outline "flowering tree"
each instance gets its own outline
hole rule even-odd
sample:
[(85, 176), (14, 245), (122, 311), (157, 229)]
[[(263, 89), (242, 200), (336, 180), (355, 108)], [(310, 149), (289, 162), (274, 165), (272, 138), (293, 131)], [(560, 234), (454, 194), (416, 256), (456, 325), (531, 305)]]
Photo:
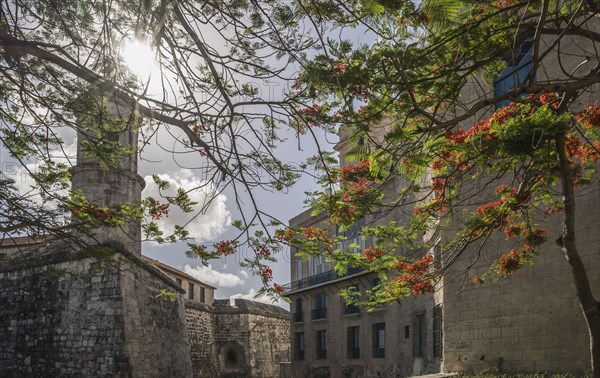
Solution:
[[(262, 212), (255, 197), (259, 191), (284, 191), (297, 181), (302, 168), (279, 159), (277, 145), (296, 131), (286, 131), (290, 118), (296, 111), (284, 90), (293, 80), (308, 51), (318, 47), (315, 37), (302, 21), (315, 11), (313, 7), (282, 1), (225, 1), (209, 2), (152, 0), (84, 1), (9, 0), (0, 4), (0, 162), (4, 163), (0, 169), (0, 239), (21, 235), (44, 235), (81, 242), (77, 235), (92, 234), (96, 227), (120, 227), (126, 222), (142, 220), (146, 238), (160, 242), (188, 241), (190, 255), (204, 260), (236, 252), (243, 243), (257, 255), (247, 262), (273, 291), (272, 276), (266, 264), (272, 260), (278, 246), (269, 238), (270, 224), (276, 215)], [(140, 203), (104, 205), (94, 203), (69, 187), (74, 157), (68, 154), (65, 138), (74, 136), (73, 130), (86, 137), (79, 140), (82, 155), (96, 158), (104, 168), (119, 168), (119, 158), (143, 152), (149, 145), (163, 146), (167, 154), (177, 154), (177, 161), (195, 167), (194, 172), (203, 187), (179, 191), (174, 195), (166, 195), (170, 183), (155, 174), (152, 185), (157, 186), (161, 198), (146, 198)], [(176, 227), (169, 235), (159, 227), (159, 220), (168, 216), (174, 206), (186, 212), (203, 212), (226, 188), (236, 193), (241, 220), (233, 225), (240, 229), (239, 239), (201, 245), (191, 240), (184, 224)], [(139, 147), (119, 143), (113, 137), (129, 119), (108, 120), (105, 103), (106, 97), (130, 109), (140, 138)], [(15, 164), (31, 176), (32, 188), (18, 189), (14, 174)], [(148, 48), (151, 55), (128, 62), (128, 55), (146, 53), (142, 50), (126, 51), (129, 44)], [(201, 204), (192, 202), (189, 191), (199, 189), (209, 197)], [(167, 147), (163, 135), (173, 137)], [(150, 72), (142, 73), (146, 67), (155, 67)], [(263, 229), (257, 235), (250, 228)]]
[[(331, 42), (324, 53), (308, 64), (297, 81), (298, 103), (310, 109), (311, 125), (328, 129), (340, 127), (341, 135), (356, 146), (345, 158), (355, 163), (341, 169), (326, 153), (312, 160), (321, 175), (322, 190), (313, 195), (314, 212), (327, 212), (332, 223), (343, 229), (378, 208), (385, 213), (397, 208), (413, 213), (409, 221), (366, 227), (362, 234), (375, 237), (376, 243), (358, 255), (335, 247), (344, 241), (327, 233), (299, 229), (280, 234), (290, 243), (299, 246), (303, 254), (325, 254), (341, 274), (353, 266), (377, 273), (382, 281), (369, 295), (367, 306), (394, 301), (408, 295), (434, 292), (436, 279), (452, 268), (458, 259), (473, 245), (504, 237), (513, 245), (493, 260), (485, 274), (469, 277), (475, 283), (506, 278), (533, 261), (544, 241), (554, 239), (571, 269), (575, 290), (589, 330), (593, 377), (600, 377), (600, 302), (594, 297), (575, 237), (576, 191), (597, 180), (597, 161), (600, 156), (600, 109), (596, 87), (600, 79), (598, 13), (596, 1), (523, 1), (513, 0), (486, 2), (437, 1), (385, 3), (369, 2), (378, 11), (368, 19), (378, 38), (374, 45), (353, 47), (350, 42)], [(548, 228), (547, 214), (559, 214), (563, 221), (560, 229)], [(410, 259), (398, 253), (400, 247), (423, 251), (420, 258)], [(400, 181), (392, 195), (383, 196), (386, 186)], [(431, 235), (441, 234), (446, 227), (454, 230), (440, 241)], [(438, 255), (429, 254), (436, 247), (443, 251)], [(577, 52), (571, 52), (568, 45), (577, 46)]]

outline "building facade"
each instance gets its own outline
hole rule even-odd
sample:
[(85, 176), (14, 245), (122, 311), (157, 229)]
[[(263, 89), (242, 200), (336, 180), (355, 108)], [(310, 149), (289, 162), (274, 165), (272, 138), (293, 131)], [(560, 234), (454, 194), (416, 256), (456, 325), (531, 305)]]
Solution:
[[(345, 306), (339, 291), (354, 286), (363, 296), (373, 289), (374, 277), (365, 272), (354, 272), (339, 278), (329, 265), (317, 257), (295, 258), (297, 251), (292, 250), (291, 271), (292, 281), (285, 294), (292, 300), (291, 319), (292, 364), (299, 377), (399, 377), (436, 372), (467, 372), (484, 371), (511, 373), (561, 372), (582, 374), (590, 369), (589, 336), (577, 298), (570, 269), (561, 250), (550, 240), (542, 245), (533, 265), (524, 267), (511, 277), (481, 284), (472, 282), (471, 277), (485, 273), (492, 262), (512, 248), (504, 236), (496, 235), (483, 247), (474, 244), (449, 267), (441, 251), (431, 251), (444, 271), (433, 295), (410, 297), (371, 312)], [(596, 298), (600, 297), (600, 185), (596, 179), (592, 184), (577, 191), (576, 236), (580, 253)], [(593, 56), (600, 46), (589, 39), (574, 36), (565, 38), (559, 55), (552, 38), (542, 38), (541, 46), (551, 50), (540, 64), (536, 79), (542, 82), (557, 80), (578, 66), (584, 72), (596, 64), (576, 57)], [(500, 75), (491, 86), (475, 85), (466, 87), (462, 100), (467, 104), (492, 93), (499, 95), (518, 86), (527, 75), (532, 63), (525, 50), (522, 58)], [(328, 226), (325, 219), (307, 211), (290, 220), (289, 227)], [(536, 221), (549, 230), (549, 235), (558, 235), (561, 225), (560, 215), (537, 215)], [(597, 85), (582, 94), (573, 106), (577, 111), (586, 103), (598, 104), (600, 91)], [(452, 239), (456, 231), (456, 224), (450, 224), (437, 229), (431, 240), (447, 241)], [(464, 121), (460, 127), (468, 128), (479, 120), (488, 118), (494, 109), (483, 109), (471, 119)], [(338, 147), (342, 167), (348, 143), (342, 130)], [(396, 210), (381, 221), (395, 220), (402, 225), (408, 215)], [(360, 245), (363, 249), (373, 243), (367, 239)], [(366, 222), (377, 224), (377, 219), (367, 218)], [(393, 121), (385, 118), (381, 127)], [(410, 251), (399, 251), (412, 258)]]
[[(363, 308), (347, 305), (339, 291), (351, 288), (364, 297), (377, 289), (379, 281), (374, 273), (350, 269), (343, 278), (336, 274), (331, 263), (325, 261), (324, 256), (297, 257), (298, 249), (291, 248), (291, 283), (286, 286), (286, 295), (291, 301), (291, 322), (292, 368), (297, 377), (403, 377), (415, 374), (437, 373), (441, 371), (441, 342), (442, 328), (441, 308), (435, 295), (412, 297), (368, 312)], [(340, 247), (351, 253), (361, 253), (366, 248), (375, 244), (373, 239), (362, 236), (361, 229), (367, 224), (372, 225), (385, 224), (392, 220), (406, 221), (410, 215), (405, 210), (398, 208), (384, 214), (377, 212), (362, 219), (341, 233), (337, 227), (329, 225), (325, 215), (312, 216), (310, 209), (289, 220), (289, 227), (319, 227), (340, 235), (344, 240)], [(335, 148), (340, 154), (340, 163), (343, 168), (347, 165), (344, 156), (353, 146), (342, 130), (340, 134), (340, 141)], [(379, 127), (375, 129), (374, 138), (383, 136), (393, 123), (393, 119), (385, 117)], [(397, 178), (384, 186), (384, 193), (391, 196), (402, 182)], [(402, 249), (399, 253), (412, 258), (421, 257), (422, 253)]]
[(289, 362), (290, 351), (289, 338), (289, 311), (275, 305), (240, 299), (232, 301), (228, 299), (214, 299), (215, 288), (181, 271), (163, 263), (153, 260), (152, 263), (167, 275), (179, 286), (186, 290), (184, 297), (185, 315), (194, 377), (228, 377), (267, 378), (280, 376), (280, 364)]

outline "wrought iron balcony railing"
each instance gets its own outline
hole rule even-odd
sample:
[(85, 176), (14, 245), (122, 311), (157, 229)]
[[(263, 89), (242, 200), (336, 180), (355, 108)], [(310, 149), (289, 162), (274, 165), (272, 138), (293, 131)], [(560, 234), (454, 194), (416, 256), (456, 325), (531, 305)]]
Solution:
[(349, 268), (346, 274), (342, 275), (338, 275), (334, 270), (327, 271), (322, 273), (310, 276), (284, 285), (285, 292), (289, 292), (295, 290), (301, 289), (327, 282), (335, 280), (343, 277), (353, 275), (365, 270), (362, 268)]

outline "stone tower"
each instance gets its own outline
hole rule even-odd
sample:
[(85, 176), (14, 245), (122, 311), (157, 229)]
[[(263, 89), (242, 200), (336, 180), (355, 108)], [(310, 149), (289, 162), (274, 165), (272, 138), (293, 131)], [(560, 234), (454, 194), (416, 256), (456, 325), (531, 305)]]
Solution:
[[(116, 204), (128, 204), (137, 205), (141, 199), (141, 192), (145, 185), (144, 179), (137, 174), (137, 146), (138, 128), (142, 120), (136, 110), (113, 96), (102, 93), (82, 97), (76, 106), (78, 125), (77, 164), (72, 171), (72, 189), (81, 191), (89, 202), (101, 207), (110, 207)], [(94, 231), (94, 241), (100, 244), (111, 243), (121, 244), (124, 249), (141, 257), (141, 229), (139, 220), (129, 219), (127, 223), (118, 228), (101, 227)], [(109, 159), (99, 157), (112, 155)]]
[[(90, 231), (92, 239), (82, 238), (87, 244), (108, 246), (109, 256), (96, 254), (97, 249), (84, 247), (67, 239), (47, 237), (27, 244), (0, 245), (0, 377), (117, 377), (150, 378), (174, 377), (191, 378), (193, 373), (185, 316), (183, 289), (158, 269), (141, 258), (141, 233), (139, 221), (132, 219), (119, 228), (102, 227)], [(77, 166), (73, 169), (72, 187), (86, 195), (85, 201), (97, 206), (110, 208), (117, 204), (138, 204), (145, 183), (137, 174), (137, 130), (141, 120), (132, 108), (105, 93), (91, 91), (72, 104), (78, 127), (78, 147)]]

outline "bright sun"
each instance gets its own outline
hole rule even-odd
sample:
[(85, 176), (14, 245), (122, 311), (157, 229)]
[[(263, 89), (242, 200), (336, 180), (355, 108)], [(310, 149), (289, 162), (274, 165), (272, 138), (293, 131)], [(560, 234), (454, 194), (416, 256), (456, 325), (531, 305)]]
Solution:
[(145, 81), (148, 80), (153, 73), (158, 72), (158, 68), (155, 59), (155, 55), (151, 47), (147, 44), (138, 40), (133, 40), (125, 39), (121, 46), (121, 54), (127, 67), (141, 80)]

